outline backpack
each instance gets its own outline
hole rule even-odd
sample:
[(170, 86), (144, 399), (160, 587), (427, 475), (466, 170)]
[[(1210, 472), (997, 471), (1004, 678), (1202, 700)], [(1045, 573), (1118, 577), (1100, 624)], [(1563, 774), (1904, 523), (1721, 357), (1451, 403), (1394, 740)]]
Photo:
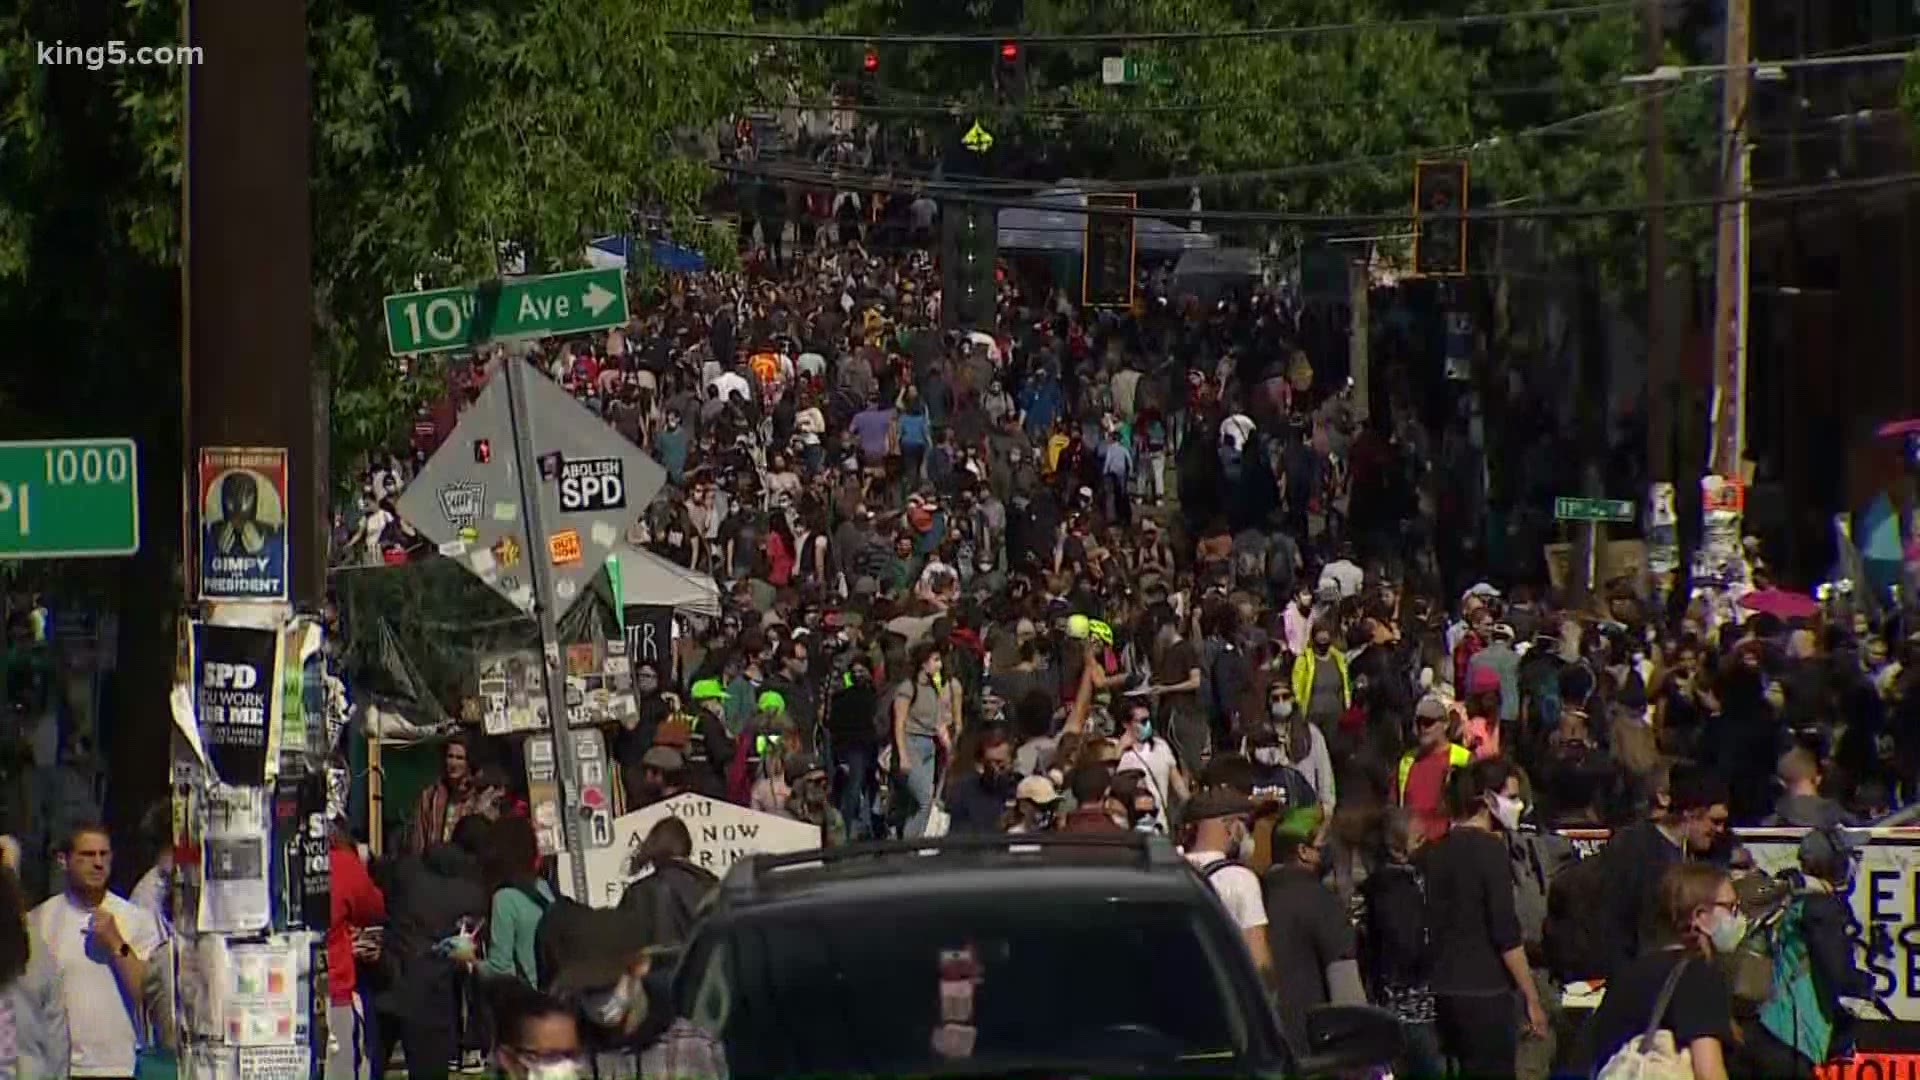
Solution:
[(565, 895), (549, 901), (535, 889), (516, 887), (542, 910), (542, 915), (535, 930), (534, 945), (536, 969), (533, 973), (520, 972), (521, 976), (543, 992), (552, 986), (558, 973), (570, 964), (584, 959), (590, 945), (590, 935), (576, 932), (575, 928), (593, 909)]
[(1833, 1023), (1822, 1006), (1823, 996), (1814, 980), (1810, 952), (1805, 938), (1803, 918), (1805, 898), (1797, 895), (1787, 905), (1784, 914), (1765, 929), (1763, 938), (1771, 953), (1771, 993), (1759, 1010), (1759, 1022), (1768, 1032), (1809, 1061), (1817, 1063), (1826, 1061), (1832, 1048)]
[(1596, 1071), (1594, 1080), (1693, 1080), (1689, 1049), (1676, 1046), (1674, 1032), (1659, 1026), (1666, 1013), (1679, 981), (1691, 958), (1683, 956), (1667, 976), (1642, 1034), (1629, 1040)]
[(1542, 944), (1549, 906), (1549, 890), (1560, 873), (1579, 860), (1568, 838), (1551, 833), (1528, 831), (1513, 836), (1509, 842), (1510, 865), (1514, 887), (1514, 904), (1524, 943), (1531, 951), (1537, 951)]
[(1546, 913), (1541, 929), (1541, 943), (1548, 970), (1564, 983), (1604, 976), (1609, 962), (1605, 922), (1609, 906), (1601, 900), (1610, 895), (1608, 848), (1583, 858), (1576, 858), (1547, 880)]

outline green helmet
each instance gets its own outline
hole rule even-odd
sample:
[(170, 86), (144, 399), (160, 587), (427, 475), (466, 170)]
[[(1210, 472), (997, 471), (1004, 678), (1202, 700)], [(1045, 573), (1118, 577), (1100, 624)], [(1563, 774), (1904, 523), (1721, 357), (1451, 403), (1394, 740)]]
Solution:
[(695, 681), (691, 687), (691, 698), (696, 702), (706, 700), (717, 700), (724, 701), (728, 696), (726, 690), (718, 679), (708, 678)]
[(1066, 624), (1066, 632), (1068, 637), (1074, 639), (1083, 639), (1089, 636), (1090, 630), (1090, 620), (1084, 614), (1074, 614), (1068, 617)]
[(786, 703), (783, 696), (776, 691), (768, 690), (762, 692), (758, 697), (756, 703), (756, 709), (762, 711), (769, 711), (784, 714), (786, 710)]

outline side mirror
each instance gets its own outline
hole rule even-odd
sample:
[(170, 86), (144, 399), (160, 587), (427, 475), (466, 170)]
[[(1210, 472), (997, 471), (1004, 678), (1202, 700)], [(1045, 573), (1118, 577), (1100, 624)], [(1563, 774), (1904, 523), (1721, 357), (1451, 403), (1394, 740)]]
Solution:
[(1399, 1021), (1389, 1012), (1378, 1007), (1359, 1005), (1322, 1005), (1309, 1010), (1306, 1019), (1307, 1047), (1295, 1066), (1300, 1076), (1318, 1076), (1346, 1073), (1387, 1066), (1400, 1057), (1406, 1040)]

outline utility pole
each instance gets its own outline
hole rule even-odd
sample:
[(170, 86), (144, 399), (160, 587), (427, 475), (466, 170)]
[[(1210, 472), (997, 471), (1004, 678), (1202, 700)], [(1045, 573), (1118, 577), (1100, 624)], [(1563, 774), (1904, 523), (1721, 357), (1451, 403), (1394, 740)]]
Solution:
[[(1652, 84), (1643, 87), (1644, 167), (1648, 204), (1646, 256), (1647, 471), (1649, 507), (1660, 503), (1657, 485), (1674, 481), (1672, 397), (1677, 393), (1674, 358), (1668, 338), (1667, 281), (1668, 246), (1665, 213), (1665, 141), (1663, 93)], [(1669, 573), (1677, 559), (1677, 545), (1662, 544), (1652, 533), (1653, 520), (1647, 519), (1648, 560), (1653, 596), (1663, 598), (1670, 585)], [(1664, 61), (1664, 0), (1645, 0), (1643, 28), (1647, 70), (1657, 70)]]
[(1349, 261), (1350, 319), (1349, 367), (1353, 385), (1352, 399), (1357, 420), (1364, 425), (1371, 417), (1369, 397), (1369, 350), (1370, 328), (1369, 293), (1370, 280), (1368, 252), (1371, 248), (1370, 242), (1362, 246), (1362, 255)]
[(1750, 36), (1751, 0), (1727, 0), (1726, 45), (1723, 106), (1722, 203), (1717, 209), (1717, 251), (1713, 369), (1712, 447), (1709, 456), (1709, 470), (1721, 476), (1741, 478), (1744, 449), (1744, 389), (1746, 361), (1746, 200), (1750, 163), (1746, 134), (1751, 83)]

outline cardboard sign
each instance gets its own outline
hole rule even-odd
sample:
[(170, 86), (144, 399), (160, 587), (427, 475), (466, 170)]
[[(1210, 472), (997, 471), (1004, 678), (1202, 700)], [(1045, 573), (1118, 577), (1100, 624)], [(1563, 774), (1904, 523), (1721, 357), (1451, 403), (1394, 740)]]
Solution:
[(642, 665), (651, 665), (664, 682), (672, 676), (672, 628), (673, 608), (668, 605), (630, 605), (625, 608), (627, 653), (635, 669)]
[[(1618, 578), (1627, 578), (1638, 592), (1647, 564), (1646, 543), (1640, 540), (1611, 540), (1606, 543), (1596, 562), (1596, 578), (1591, 584), (1597, 591)], [(1552, 589), (1564, 590), (1571, 579), (1571, 562), (1575, 546), (1567, 543), (1546, 544), (1544, 551)]]
[[(612, 846), (588, 851), (585, 857), (589, 895), (584, 902), (595, 907), (616, 907), (627, 886), (639, 876), (635, 865), (642, 842), (656, 824), (670, 815), (684, 820), (692, 837), (691, 862), (720, 876), (738, 860), (757, 854), (779, 854), (817, 849), (822, 845), (820, 828), (779, 815), (765, 813), (701, 795), (684, 794), (614, 819)], [(562, 855), (557, 877), (564, 887), (570, 880), (570, 869)]]

